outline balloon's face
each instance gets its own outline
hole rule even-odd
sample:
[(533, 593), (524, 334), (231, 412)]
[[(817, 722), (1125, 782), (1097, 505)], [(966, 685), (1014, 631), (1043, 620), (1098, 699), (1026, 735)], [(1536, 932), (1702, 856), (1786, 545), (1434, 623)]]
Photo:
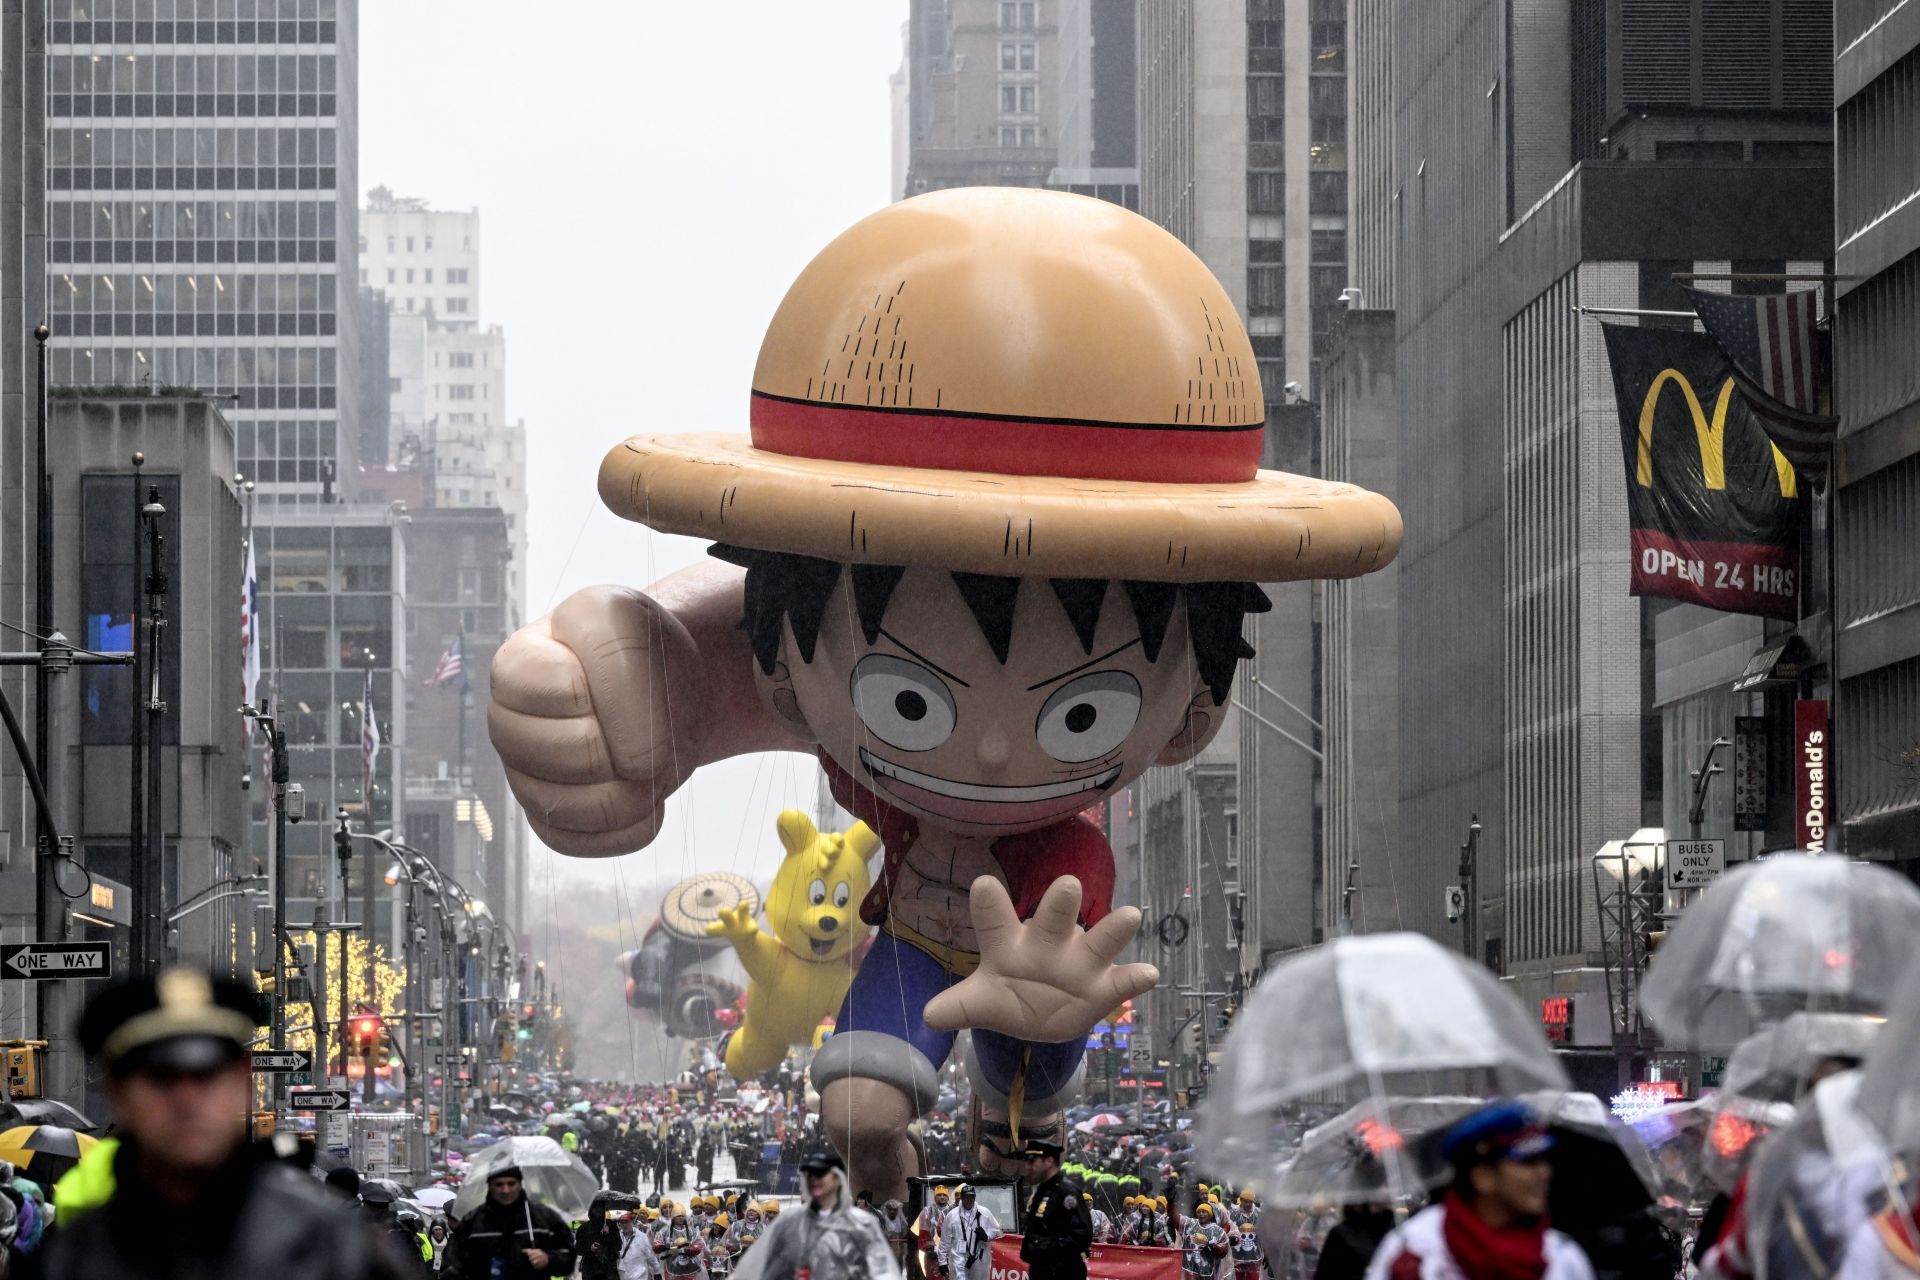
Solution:
[(1046, 581), (1021, 580), (1014, 598), (1006, 662), (1002, 662), (948, 572), (909, 567), (888, 602), (878, 635), (868, 644), (845, 574), (828, 600), (812, 663), (800, 661), (789, 630), (777, 671), (761, 685), (777, 713), (821, 746), (844, 771), (892, 805), (936, 827), (992, 838), (1047, 826), (1083, 810), (1159, 761), (1185, 759), (1219, 714), (1194, 665), (1183, 610), (1175, 609), (1155, 661), (1149, 661), (1133, 611), (1119, 583), (1110, 585), (1088, 648)]

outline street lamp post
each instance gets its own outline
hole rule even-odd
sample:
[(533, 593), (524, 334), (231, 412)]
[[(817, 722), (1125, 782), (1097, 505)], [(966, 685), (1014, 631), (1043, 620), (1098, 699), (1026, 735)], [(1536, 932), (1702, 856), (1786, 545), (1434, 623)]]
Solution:
[(1458, 874), (1467, 896), (1462, 910), (1463, 952), (1470, 961), (1481, 961), (1480, 951), (1479, 924), (1480, 906), (1478, 888), (1478, 842), (1483, 828), (1475, 812), (1471, 817), (1466, 839), (1461, 846)]
[[(268, 781), (270, 802), (273, 814), (273, 885), (272, 930), (274, 993), (272, 1004), (271, 1047), (276, 1052), (285, 1051), (287, 978), (285, 958), (290, 935), (287, 925), (287, 889), (286, 814), (289, 765), (285, 736), (276, 716), (248, 704), (240, 709), (243, 716), (261, 727), (267, 734), (270, 765)], [(276, 1072), (273, 1077), (274, 1111), (278, 1113), (284, 1098), (285, 1074)]]

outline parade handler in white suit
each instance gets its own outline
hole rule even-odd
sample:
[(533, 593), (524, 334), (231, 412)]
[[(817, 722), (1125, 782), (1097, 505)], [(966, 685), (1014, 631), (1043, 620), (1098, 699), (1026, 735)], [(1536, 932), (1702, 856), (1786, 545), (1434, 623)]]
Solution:
[(1003, 1230), (990, 1210), (978, 1206), (975, 1188), (964, 1184), (959, 1190), (958, 1203), (941, 1221), (938, 1250), (938, 1261), (946, 1280), (989, 1280), (991, 1270), (990, 1241), (1003, 1235)]

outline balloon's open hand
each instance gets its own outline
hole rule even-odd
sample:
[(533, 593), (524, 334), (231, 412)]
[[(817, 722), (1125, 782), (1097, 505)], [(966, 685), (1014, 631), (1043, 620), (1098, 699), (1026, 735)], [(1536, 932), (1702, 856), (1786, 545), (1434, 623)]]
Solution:
[(934, 1030), (985, 1029), (1039, 1042), (1065, 1042), (1083, 1037), (1103, 1016), (1158, 983), (1159, 972), (1151, 963), (1113, 964), (1137, 932), (1141, 918), (1136, 907), (1119, 908), (1085, 931), (1077, 924), (1083, 891), (1077, 878), (1066, 876), (1051, 883), (1030, 921), (1020, 922), (1005, 887), (991, 876), (976, 878), (970, 892), (970, 910), (981, 956), (977, 971), (927, 1004), (925, 1023)]

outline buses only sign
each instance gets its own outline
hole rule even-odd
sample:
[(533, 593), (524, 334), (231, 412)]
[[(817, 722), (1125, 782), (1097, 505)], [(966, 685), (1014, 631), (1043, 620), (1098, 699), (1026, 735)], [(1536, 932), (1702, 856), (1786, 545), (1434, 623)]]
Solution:
[(1722, 839), (1668, 841), (1666, 848), (1667, 886), (1673, 889), (1690, 889), (1706, 887), (1719, 879), (1725, 870), (1726, 841)]

